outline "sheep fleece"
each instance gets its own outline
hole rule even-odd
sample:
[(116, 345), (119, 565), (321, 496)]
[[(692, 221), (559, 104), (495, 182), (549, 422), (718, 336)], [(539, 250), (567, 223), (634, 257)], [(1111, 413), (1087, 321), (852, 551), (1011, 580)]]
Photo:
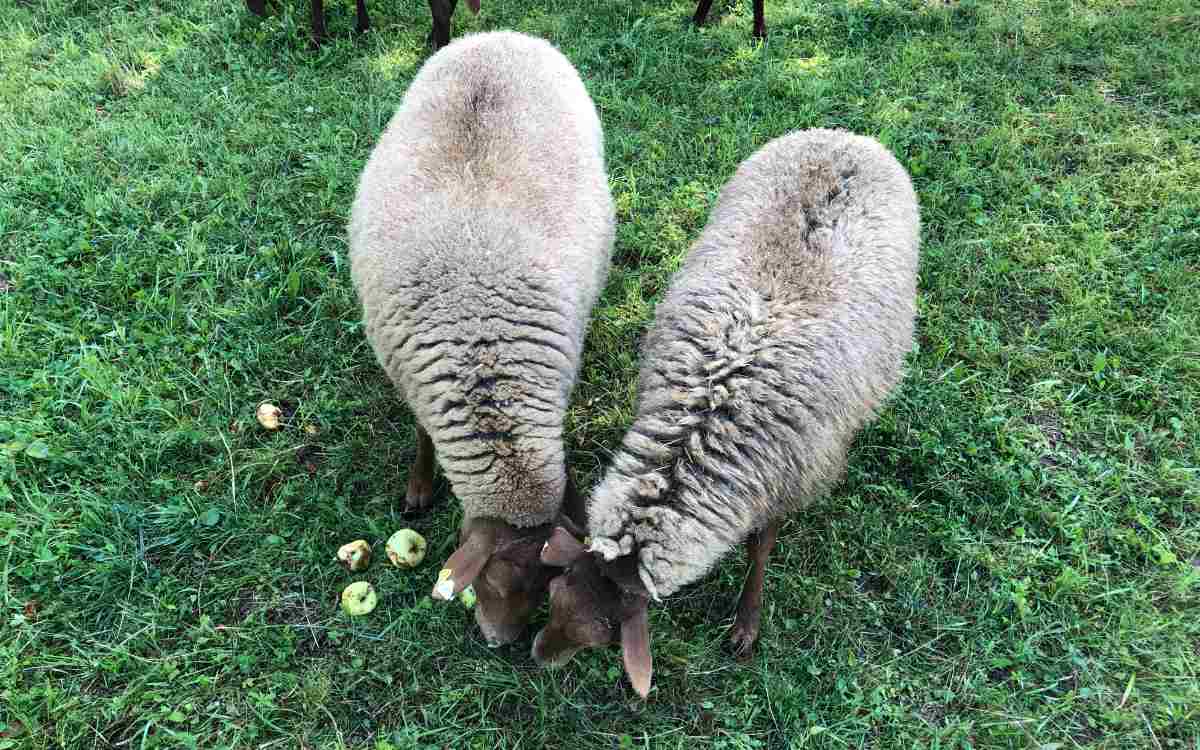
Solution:
[(887, 150), (874, 140), (839, 131), (815, 130), (791, 133), (769, 143), (744, 162), (722, 192), (710, 220), (674, 278), (643, 343), (637, 415), (607, 473), (595, 491), (587, 515), (594, 549), (607, 558), (637, 553), (640, 578), (654, 598), (664, 597), (705, 574), (737, 543), (770, 520), (803, 507), (826, 492), (843, 476), (849, 443), (899, 381), (913, 335), (919, 238), (919, 206), (906, 171)]
[(614, 230), (614, 211), (604, 166), (602, 131), (595, 108), (571, 62), (546, 42), (517, 33), (503, 32), (465, 36), (432, 56), (417, 75), (363, 170), (349, 226), (352, 277), (364, 310), (366, 334), (379, 361), (433, 440), (439, 460), (468, 519), (485, 515), (525, 528), (550, 521), (560, 508), (566, 480), (562, 422), (579, 365), (588, 317), (608, 271)]

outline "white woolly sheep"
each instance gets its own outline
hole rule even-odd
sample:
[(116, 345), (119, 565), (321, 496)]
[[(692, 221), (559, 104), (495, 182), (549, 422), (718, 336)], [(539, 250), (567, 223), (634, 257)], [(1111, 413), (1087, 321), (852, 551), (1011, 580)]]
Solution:
[(609, 469), (587, 505), (587, 526), (593, 540), (588, 550), (564, 530), (556, 530), (541, 554), (545, 563), (571, 566), (567, 573), (551, 581), (551, 622), (535, 639), (533, 658), (548, 666), (563, 663), (580, 648), (611, 642), (620, 623), (626, 669), (634, 686), (644, 697), (650, 686), (651, 666), (646, 610), (649, 599), (661, 599), (704, 575), (737, 544), (747, 539), (752, 572), (743, 591), (730, 641), (741, 655), (749, 654), (758, 635), (764, 569), (781, 518), (828, 492), (843, 475), (849, 445), (899, 381), (913, 335), (919, 238), (918, 204), (907, 173), (888, 151), (872, 139), (838, 131), (810, 130), (775, 139), (745, 161), (722, 192), (709, 223), (676, 274), (643, 344), (637, 415)]
[(569, 484), (563, 441), (563, 419), (577, 374), (590, 311), (608, 274), (616, 218), (604, 168), (603, 136), (595, 108), (572, 64), (549, 43), (515, 32), (469, 35), (433, 55), (420, 70), (362, 172), (349, 224), (351, 273), (363, 307), (366, 333), (379, 361), (413, 411), (417, 422), (417, 456), (409, 477), (406, 505), (412, 511), (431, 504), (434, 453), (465, 511), (459, 547), (446, 563), (434, 597), (449, 599), (476, 581), (476, 617), (489, 643), (499, 645), (517, 637), (531, 609), (539, 604), (549, 576), (537, 556), (559, 515)]

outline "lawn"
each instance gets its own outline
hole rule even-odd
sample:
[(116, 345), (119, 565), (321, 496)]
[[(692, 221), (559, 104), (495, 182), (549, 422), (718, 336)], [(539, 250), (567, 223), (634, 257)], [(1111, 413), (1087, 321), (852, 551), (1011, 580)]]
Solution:
[[(413, 422), (368, 350), (347, 269), (345, 225), (359, 169), (427, 52), (425, 3), (371, 0), (373, 31), (354, 37), (352, 2), (329, 3), (330, 44), (309, 49), (307, 4), (291, 0), (262, 20), (234, 0), (0, 1), (0, 481), (0, 750), (8, 748), (825, 748), (1200, 748), (1200, 63), (1200, 12), (1192, 0), (767, 0), (768, 45), (752, 41), (749, 2), (724, 8), (703, 31), (690, 28), (691, 0), (629, 0), (605, 3), (486, 0), (478, 18), (460, 8), (455, 33), (512, 27), (553, 40), (578, 67), (601, 112), (619, 225), (613, 272), (595, 316), (567, 430), (579, 484), (596, 482), (633, 413), (638, 341), (668, 280), (735, 166), (766, 141), (797, 127), (842, 127), (880, 138), (912, 173), (924, 212), (920, 320), (907, 380), (879, 422), (856, 441), (848, 477), (833, 496), (786, 524), (768, 576), (763, 635), (754, 660), (740, 665), (721, 650), (744, 569), (740, 557), (651, 612), (657, 688), (643, 704), (623, 679), (617, 649), (590, 651), (558, 673), (535, 668), (528, 639), (489, 651), (464, 608), (429, 601), (437, 566), (453, 548), (460, 511), (443, 481), (439, 508), (416, 519), (401, 516)], [(430, 539), (430, 556), (415, 573), (376, 562), (365, 575), (382, 594), (378, 610), (351, 622), (335, 601), (352, 577), (332, 562), (338, 545), (362, 537), (376, 543), (409, 524)], [(263, 399), (285, 408), (285, 429), (267, 433), (253, 415)]]

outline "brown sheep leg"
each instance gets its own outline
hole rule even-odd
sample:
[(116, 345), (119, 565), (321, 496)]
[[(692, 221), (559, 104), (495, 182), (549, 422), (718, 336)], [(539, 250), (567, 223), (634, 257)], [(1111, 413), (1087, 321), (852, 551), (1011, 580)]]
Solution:
[(370, 23), (365, 0), (356, 0), (356, 11), (357, 15), (355, 28), (357, 33), (363, 33), (370, 29)]
[(432, 29), (428, 39), (429, 43), (435, 51), (449, 44), (451, 31), (450, 20), (453, 14), (457, 0), (428, 0), (432, 17)]
[(314, 46), (320, 46), (326, 37), (325, 19), (323, 9), (323, 0), (311, 0), (311, 13), (312, 41)]
[[(767, 35), (765, 20), (765, 0), (753, 0), (754, 27), (753, 32), (754, 38), (765, 39)], [(699, 26), (704, 24), (711, 7), (713, 0), (700, 0), (693, 18), (693, 24)]]
[(762, 598), (766, 564), (777, 538), (779, 524), (776, 520), (746, 541), (747, 558), (750, 564), (750, 572), (744, 585), (740, 599), (736, 619), (730, 633), (730, 644), (735, 655), (742, 660), (749, 659), (753, 654), (753, 648), (758, 636), (761, 616)]
[(753, 0), (753, 10), (754, 18), (753, 37), (760, 39), (765, 39), (767, 35), (765, 23), (765, 7), (764, 9), (765, 0)]
[(432, 504), (433, 498), (433, 485), (435, 452), (432, 441), (427, 432), (418, 423), (416, 427), (417, 449), (416, 457), (410, 470), (406, 496), (406, 511), (412, 512), (424, 510)]
[(586, 529), (586, 498), (578, 492), (570, 471), (569, 466), (566, 472), (567, 476), (562, 509), (562, 513), (573, 523), (581, 529)]

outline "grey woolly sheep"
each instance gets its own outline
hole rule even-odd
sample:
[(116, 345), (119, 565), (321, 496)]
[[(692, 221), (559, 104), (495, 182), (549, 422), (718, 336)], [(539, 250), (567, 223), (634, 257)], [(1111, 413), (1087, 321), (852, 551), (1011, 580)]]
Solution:
[(352, 277), (363, 307), (367, 335), (377, 358), (416, 415), (418, 454), (409, 476), (406, 506), (413, 511), (431, 504), (434, 453), (465, 511), (459, 549), (448, 559), (434, 596), (449, 599), (476, 581), (476, 618), (489, 642), (496, 645), (516, 638), (550, 578), (537, 555), (559, 515), (570, 485), (563, 443), (563, 419), (577, 374), (590, 311), (607, 277), (614, 234), (614, 210), (605, 172), (601, 126), (594, 106), (571, 62), (547, 42), (517, 33), (498, 32), (466, 36), (432, 56), (420, 70), (362, 172), (349, 226)]
[(919, 237), (918, 203), (906, 171), (886, 149), (872, 139), (838, 131), (810, 130), (775, 139), (745, 161), (722, 192), (708, 224), (676, 274), (643, 344), (637, 415), (609, 469), (586, 507), (590, 551), (563, 530), (556, 530), (542, 552), (544, 563), (571, 566), (567, 574), (551, 581), (551, 621), (534, 642), (534, 658), (542, 664), (562, 664), (581, 647), (610, 643), (620, 622), (626, 667), (634, 687), (645, 696), (651, 676), (646, 609), (648, 600), (665, 597), (704, 575), (737, 544), (746, 539), (752, 568), (730, 639), (738, 653), (748, 655), (757, 637), (764, 565), (773, 545), (779, 520), (828, 492), (843, 475), (848, 447), (898, 382), (913, 336)]

